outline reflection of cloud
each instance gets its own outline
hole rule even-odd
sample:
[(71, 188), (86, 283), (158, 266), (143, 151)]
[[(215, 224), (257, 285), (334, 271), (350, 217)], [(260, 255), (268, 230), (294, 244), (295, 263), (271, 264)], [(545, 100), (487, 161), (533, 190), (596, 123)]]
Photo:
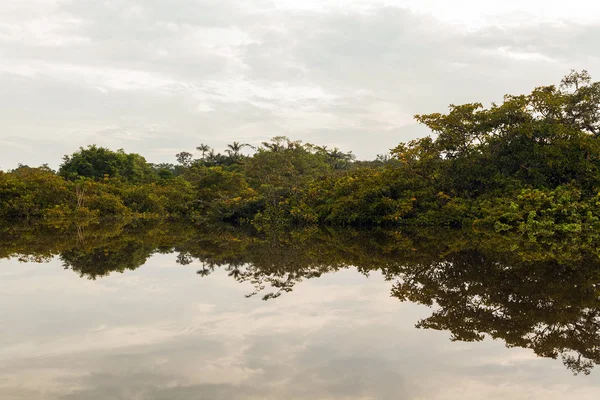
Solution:
[(502, 343), (487, 340), (481, 343), (450, 343), (447, 332), (416, 330), (413, 323), (430, 313), (429, 309), (406, 304), (389, 297), (390, 283), (374, 272), (368, 279), (351, 269), (302, 282), (292, 292), (272, 301), (243, 298), (251, 287), (236, 282), (220, 270), (206, 278), (196, 277), (193, 268), (175, 267), (172, 255), (155, 255), (143, 268), (94, 281), (79, 278), (70, 271), (64, 271), (56, 261), (44, 265), (24, 264), (2, 261), (0, 288), (0, 314), (12, 331), (0, 333), (0, 398), (49, 399), (101, 399), (110, 398), (177, 399), (200, 398), (223, 399), (426, 399), (532, 398), (559, 399), (568, 395), (580, 399), (591, 399), (600, 393), (592, 380), (573, 379), (556, 361), (536, 359), (528, 349), (504, 349)]

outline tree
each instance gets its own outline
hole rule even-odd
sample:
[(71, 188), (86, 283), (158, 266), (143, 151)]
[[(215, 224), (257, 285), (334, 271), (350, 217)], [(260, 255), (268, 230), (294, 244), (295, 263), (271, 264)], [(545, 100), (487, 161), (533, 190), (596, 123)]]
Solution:
[(175, 165), (168, 163), (159, 163), (161, 164), (156, 164), (152, 165), (152, 166), (156, 173), (159, 178), (166, 180), (166, 179), (170, 179), (178, 175), (179, 172), (177, 167)]
[(502, 104), (493, 104), (487, 109), (480, 103), (451, 105), (448, 114), (417, 115), (416, 119), (430, 128), (437, 137), (420, 139), (406, 144), (401, 144), (392, 151), (393, 155), (404, 164), (406, 168), (430, 181), (438, 191), (472, 199), (488, 193), (505, 193), (526, 187), (553, 188), (573, 182), (591, 194), (600, 183), (600, 143), (596, 138), (600, 124), (600, 83), (592, 83), (589, 75), (585, 71), (580, 73), (574, 72), (564, 78), (561, 87), (551, 86), (538, 87), (528, 95), (506, 96)]
[(246, 144), (240, 144), (239, 142), (235, 141), (231, 144), (227, 144), (228, 149), (226, 151), (229, 155), (235, 157), (233, 158), (237, 158), (242, 148), (246, 146)]
[(211, 147), (205, 144), (200, 144), (197, 148), (196, 146), (196, 150), (200, 151), (202, 155), (201, 154), (201, 159), (204, 160), (205, 158), (205, 154), (212, 150)]
[(121, 149), (115, 152), (103, 147), (99, 147), (95, 145), (91, 145), (86, 148), (81, 147), (79, 150), (71, 155), (64, 156), (63, 161), (59, 169), (59, 174), (67, 179), (74, 180), (80, 177), (86, 177), (98, 180), (106, 177), (113, 178), (118, 178), (132, 183), (139, 182), (147, 182), (155, 179), (155, 174), (151, 164), (147, 163), (144, 157), (138, 154), (132, 153), (126, 153)]
[(350, 152), (346, 153), (342, 152), (339, 148), (335, 147), (332, 151), (326, 151), (326, 153), (329, 157), (332, 165), (335, 170), (344, 169), (348, 167), (349, 163), (355, 159), (355, 156)]
[(301, 141), (292, 141), (285, 136), (277, 136), (272, 138), (269, 142), (262, 142), (263, 148), (274, 152), (284, 151), (286, 148), (289, 150), (299, 147), (301, 147)]
[(184, 167), (189, 167), (192, 163), (193, 159), (193, 155), (191, 153), (187, 152), (184, 151), (177, 154), (176, 153), (176, 158), (179, 164)]
[(600, 82), (592, 82), (592, 78), (586, 70), (579, 72), (573, 71), (562, 79), (561, 84), (561, 90), (565, 97), (564, 116), (568, 123), (576, 126), (580, 129), (596, 136), (600, 135)]
[(10, 173), (0, 173), (0, 218), (7, 219), (43, 217), (49, 209), (57, 207), (76, 207), (74, 184), (55, 174), (46, 167), (34, 168), (21, 166)]

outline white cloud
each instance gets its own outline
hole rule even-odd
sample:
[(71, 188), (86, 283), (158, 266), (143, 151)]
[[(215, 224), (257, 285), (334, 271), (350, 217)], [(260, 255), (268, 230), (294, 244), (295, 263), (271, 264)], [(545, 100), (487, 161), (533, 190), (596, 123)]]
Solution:
[(70, 84), (74, 83), (86, 87), (99, 89), (103, 92), (110, 90), (148, 90), (156, 92), (165, 92), (172, 88), (178, 88), (177, 82), (161, 75), (156, 73), (140, 70), (106, 67), (97, 67), (85, 65), (58, 63), (43, 61), (33, 61), (26, 62), (20, 61), (10, 62), (0, 65), (0, 73), (4, 72), (30, 78), (43, 78), (66, 82)]
[(76, 18), (53, 16), (43, 17), (17, 24), (12, 23), (0, 23), (0, 42), (15, 42), (21, 45), (38, 46), (48, 46), (52, 47), (65, 46), (88, 43), (91, 42), (89, 38), (70, 33), (70, 31), (78, 28), (83, 25), (83, 21)]
[(523, 93), (538, 85), (555, 83), (572, 68), (589, 70), (593, 76), (600, 73), (600, 52), (596, 44), (600, 28), (600, 5), (589, 1), (510, 1), (502, 2), (422, 0), (303, 0), (253, 0), (241, 1), (185, 0), (161, 1), (21, 0), (0, 3), (0, 86), (7, 95), (0, 99), (0, 139), (25, 148), (21, 153), (0, 147), (3, 168), (46, 162), (56, 167), (62, 155), (92, 142), (146, 154), (154, 162), (173, 161), (168, 149), (191, 150), (201, 141), (217, 147), (237, 139), (255, 143), (282, 133), (294, 138), (344, 147), (362, 157), (371, 157), (425, 132), (412, 124), (411, 115), (445, 110), (448, 103), (500, 101), (505, 93)]

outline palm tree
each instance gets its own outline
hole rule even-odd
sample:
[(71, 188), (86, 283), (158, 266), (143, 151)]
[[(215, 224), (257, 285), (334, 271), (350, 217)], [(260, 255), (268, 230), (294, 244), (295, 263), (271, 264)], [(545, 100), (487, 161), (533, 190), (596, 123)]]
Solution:
[(353, 160), (355, 158), (352, 152), (346, 153), (342, 152), (339, 148), (335, 147), (335, 148), (327, 153), (330, 158), (331, 158), (334, 169), (342, 169), (346, 166), (348, 162)]
[(228, 149), (224, 151), (234, 158), (238, 158), (242, 149), (245, 147), (253, 147), (248, 144), (244, 143), (240, 143), (236, 141), (235, 141), (231, 144), (227, 145)]
[(283, 151), (285, 148), (285, 144), (287, 144), (289, 149), (289, 145), (290, 141), (286, 136), (276, 136), (271, 139), (270, 142), (262, 142), (262, 145), (266, 148), (274, 152)]
[(208, 152), (207, 154), (206, 161), (214, 163), (217, 157), (217, 156), (214, 151), (215, 150), (211, 148)]
[(205, 154), (211, 150), (211, 147), (205, 144), (200, 144), (200, 146), (196, 147), (196, 150), (200, 151), (202, 154), (202, 158), (204, 161), (205, 155)]
[(339, 148), (335, 147), (334, 148), (333, 150), (328, 152), (328, 155), (334, 160), (339, 160), (343, 159), (345, 154), (342, 152), (341, 152)]
[(273, 143), (263, 142), (262, 145), (266, 148), (274, 152), (276, 152), (282, 150), (282, 147), (277, 143)]

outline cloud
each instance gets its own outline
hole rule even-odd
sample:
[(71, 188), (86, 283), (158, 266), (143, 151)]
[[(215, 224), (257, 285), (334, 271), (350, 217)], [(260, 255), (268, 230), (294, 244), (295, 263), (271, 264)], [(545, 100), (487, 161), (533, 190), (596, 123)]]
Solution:
[[(572, 68), (589, 70), (593, 76), (600, 72), (600, 52), (596, 45), (600, 24), (595, 3), (576, 0), (570, 3), (509, 1), (495, 5), (467, 0), (459, 6), (438, 0), (354, 1), (226, 0), (114, 1), (24, 0), (0, 5), (0, 86), (7, 95), (0, 99), (0, 139), (13, 145), (0, 148), (4, 168), (46, 162), (56, 167), (63, 155), (91, 142), (142, 153), (154, 162), (173, 161), (166, 149), (192, 150), (201, 142), (218, 147), (235, 140), (256, 143), (280, 134), (307, 141), (338, 146), (354, 151), (360, 158), (370, 158), (427, 131), (414, 127), (413, 114), (444, 111), (449, 103), (500, 101), (505, 93), (524, 93), (539, 85), (556, 83)], [(34, 146), (37, 141), (50, 141), (52, 146)], [(15, 145), (25, 149), (15, 153)]]

